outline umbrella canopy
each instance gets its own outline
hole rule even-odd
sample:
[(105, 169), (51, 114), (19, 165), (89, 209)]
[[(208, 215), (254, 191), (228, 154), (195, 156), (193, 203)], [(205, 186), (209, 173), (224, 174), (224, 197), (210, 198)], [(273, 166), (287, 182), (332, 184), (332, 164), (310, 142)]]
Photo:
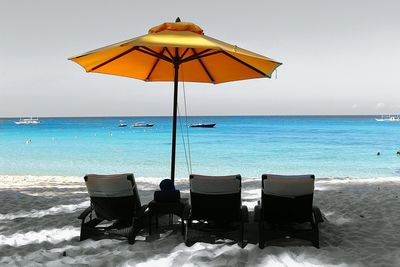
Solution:
[[(174, 81), (174, 97), (172, 143), (171, 170), (171, 179), (174, 180), (175, 174), (176, 123), (178, 86), (178, 81), (193, 82), (220, 83), (248, 79), (270, 77), (273, 72), (281, 63), (266, 57), (204, 35), (203, 30), (195, 24), (187, 22), (180, 22), (179, 17), (175, 23), (164, 23), (150, 29), (148, 34), (101, 48), (69, 58), (80, 65), (88, 72), (94, 72), (129, 77), (147, 81)], [(178, 71), (182, 66), (184, 73)]]

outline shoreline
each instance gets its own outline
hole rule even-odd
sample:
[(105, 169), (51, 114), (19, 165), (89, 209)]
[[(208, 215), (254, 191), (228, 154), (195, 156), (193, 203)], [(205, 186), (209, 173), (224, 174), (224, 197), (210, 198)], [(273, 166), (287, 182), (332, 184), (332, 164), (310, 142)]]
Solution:
[[(382, 181), (400, 181), (400, 176), (381, 176), (371, 177), (359, 176), (329, 177), (320, 177), (316, 176), (315, 181), (318, 182), (341, 181), (345, 182), (354, 181), (354, 182), (359, 181), (359, 182), (364, 181), (364, 182), (368, 181), (372, 182), (377, 181), (377, 182)], [(49, 174), (45, 175), (23, 175), (15, 174), (17, 175), (4, 174), (0, 174), (0, 180), (4, 179), (6, 180), (14, 178), (15, 179), (30, 179), (34, 178), (45, 179), (55, 179), (53, 180), (64, 179), (70, 180), (77, 179), (82, 179), (82, 182), (84, 176), (72, 175), (53, 175)], [(136, 182), (141, 181), (147, 181), (156, 180), (169, 179), (169, 177), (140, 176), (136, 176), (133, 172)], [(257, 179), (261, 181), (261, 175), (258, 177), (246, 177), (242, 176), (242, 180), (257, 180)], [(176, 177), (174, 181), (180, 183), (184, 180), (190, 179), (187, 177)], [(294, 174), (288, 174), (284, 173), (281, 175), (296, 175)], [(273, 174), (282, 174), (280, 173), (270, 173)]]

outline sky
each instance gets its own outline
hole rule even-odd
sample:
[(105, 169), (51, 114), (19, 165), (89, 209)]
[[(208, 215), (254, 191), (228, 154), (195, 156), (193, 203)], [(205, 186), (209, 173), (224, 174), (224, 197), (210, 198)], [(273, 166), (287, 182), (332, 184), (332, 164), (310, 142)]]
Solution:
[[(188, 115), (359, 115), (400, 113), (400, 1), (346, 0), (331, 1), (325, 0), (233, 1), (219, 0), (185, 1), (79, 0), (39, 0), (33, 1), (11, 0), (0, 0), (0, 117), (40, 116), (168, 116), (172, 114), (173, 84), (168, 82), (149, 83), (129, 78), (85, 72), (81, 67), (66, 58), (94, 49), (145, 34), (152, 27), (168, 21), (172, 22), (177, 17), (198, 24), (207, 35), (272, 58), (283, 63), (271, 79), (255, 79), (215, 85), (211, 84), (185, 83)], [(182, 95), (180, 91), (180, 104), (183, 108)]]

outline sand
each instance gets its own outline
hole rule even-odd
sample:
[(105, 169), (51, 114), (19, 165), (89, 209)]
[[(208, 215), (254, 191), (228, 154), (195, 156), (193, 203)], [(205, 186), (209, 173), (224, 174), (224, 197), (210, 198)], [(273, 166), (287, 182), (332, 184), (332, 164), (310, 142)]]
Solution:
[[(129, 245), (126, 240), (87, 240), (79, 242), (80, 221), (76, 218), (90, 203), (82, 177), (24, 176), (0, 176), (0, 266), (183, 266), (400, 266), (400, 177), (367, 179), (317, 179), (314, 199), (314, 203), (319, 206), (325, 218), (325, 222), (320, 225), (320, 250), (302, 242), (273, 245), (261, 250), (253, 239), (242, 249), (232, 242), (213, 244), (200, 242), (190, 247), (184, 246), (182, 237), (176, 230), (165, 227), (150, 238), (146, 232), (142, 232), (134, 245)], [(243, 202), (251, 211), (260, 197), (260, 180), (248, 178), (243, 181)], [(149, 202), (160, 180), (156, 178), (136, 178), (143, 204)], [(177, 182), (184, 195), (188, 193), (187, 180), (183, 179)], [(250, 223), (246, 227), (246, 231), (251, 231), (255, 225)]]

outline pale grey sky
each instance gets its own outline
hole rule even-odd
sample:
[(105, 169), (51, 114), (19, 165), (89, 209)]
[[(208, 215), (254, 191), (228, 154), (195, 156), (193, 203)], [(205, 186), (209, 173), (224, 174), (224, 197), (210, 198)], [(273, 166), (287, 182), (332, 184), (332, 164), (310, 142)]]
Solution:
[(90, 73), (86, 73), (81, 67), (66, 59), (71, 56), (147, 33), (148, 29), (166, 21), (174, 21), (178, 15), (183, 21), (191, 21), (203, 28), (205, 34), (267, 56), (284, 63), (278, 70), (278, 78), (250, 80), (217, 85), (186, 83), (187, 100), (189, 115), (264, 114), (268, 115), (287, 114), (301, 115), (306, 114), (332, 115), (339, 114), (367, 114), (400, 113), (400, 1), (347, 0), (331, 1), (326, 0), (232, 1), (138, 1), (126, 0), (122, 1), (76, 0), (71, 1), (41, 0), (32, 1), (12, 0), (0, 0), (0, 117), (21, 116), (112, 116), (171, 115), (173, 83), (150, 83), (122, 77)]

